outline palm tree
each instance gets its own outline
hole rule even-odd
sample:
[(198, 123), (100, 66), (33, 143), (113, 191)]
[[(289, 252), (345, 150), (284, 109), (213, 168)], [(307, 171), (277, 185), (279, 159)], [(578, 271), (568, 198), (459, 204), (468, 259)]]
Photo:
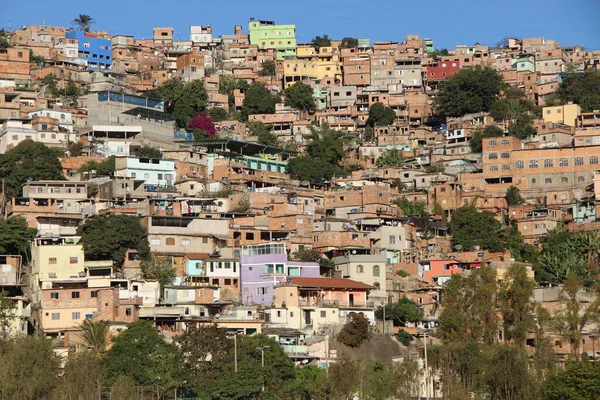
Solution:
[(80, 336), (83, 343), (97, 353), (103, 353), (106, 351), (111, 338), (110, 325), (108, 321), (91, 321), (90, 319), (86, 319), (79, 327), (80, 331)]
[(77, 18), (73, 20), (73, 24), (79, 26), (80, 29), (86, 32), (89, 32), (90, 28), (91, 25), (95, 23), (94, 19), (90, 16), (86, 14), (79, 14), (78, 18)]

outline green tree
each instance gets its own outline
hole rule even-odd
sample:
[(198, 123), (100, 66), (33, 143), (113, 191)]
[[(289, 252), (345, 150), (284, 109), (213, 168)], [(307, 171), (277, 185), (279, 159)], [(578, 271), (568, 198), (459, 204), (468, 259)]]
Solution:
[(116, 379), (110, 390), (110, 400), (130, 400), (135, 398), (138, 396), (138, 392), (136, 382), (131, 376), (125, 375), (119, 375)]
[(165, 110), (170, 113), (173, 113), (176, 104), (179, 99), (182, 95), (184, 87), (184, 83), (180, 79), (176, 78), (171, 78), (158, 87), (156, 90), (160, 97), (163, 101), (165, 106)]
[(146, 158), (161, 159), (162, 157), (162, 152), (157, 148), (145, 145), (144, 145), (139, 148), (136, 153), (136, 157), (141, 158)]
[(273, 94), (262, 84), (255, 82), (246, 91), (242, 109), (242, 116), (243, 120), (247, 121), (249, 115), (256, 114), (273, 114), (275, 111), (275, 107), (279, 100), (279, 96)]
[(95, 23), (94, 19), (90, 16), (86, 14), (79, 14), (78, 17), (73, 20), (73, 25), (77, 26), (82, 30), (86, 32), (90, 32), (90, 27)]
[(399, 167), (403, 164), (405, 160), (403, 156), (399, 155), (398, 151), (390, 151), (388, 150), (380, 155), (377, 159), (376, 162), (377, 167)]
[(398, 205), (398, 206), (405, 216), (427, 216), (427, 204), (425, 201), (419, 200), (412, 201), (405, 197), (393, 200), (392, 203)]
[(285, 89), (284, 93), (285, 99), (285, 105), (291, 107), (295, 108), (302, 111), (309, 112), (314, 112), (316, 106), (313, 97), (313, 91), (312, 87), (299, 81)]
[(369, 320), (362, 314), (358, 314), (353, 312), (349, 314), (349, 318), (338, 335), (336, 337), (337, 341), (349, 347), (360, 347), (364, 341), (368, 340), (371, 336), (370, 325)]
[(67, 149), (69, 152), (70, 156), (74, 157), (81, 156), (84, 145), (82, 142), (78, 141), (79, 142), (69, 142)]
[(287, 391), (289, 396), (293, 396), (301, 400), (328, 400), (332, 398), (331, 387), (325, 370), (314, 365), (307, 365), (300, 367), (296, 367), (296, 378), (290, 385)]
[(312, 39), (311, 44), (315, 49), (319, 49), (321, 47), (326, 47), (331, 46), (331, 40), (328, 35), (324, 34), (326, 35), (321, 36), (317, 36)]
[(215, 122), (219, 122), (227, 120), (229, 116), (227, 112), (224, 108), (220, 107), (213, 107), (209, 109), (208, 109), (207, 113), (210, 118)]
[(444, 56), (448, 56), (449, 54), (448, 50), (445, 48), (441, 48), (443, 49), (436, 49), (432, 52), (429, 53), (430, 56), (434, 58), (438, 58)]
[(60, 398), (70, 400), (94, 400), (100, 398), (101, 392), (103, 386), (104, 376), (102, 361), (97, 354), (86, 352), (74, 353), (70, 355), (65, 366), (63, 381), (56, 391)]
[(247, 194), (243, 194), (239, 199), (236, 206), (233, 210), (234, 212), (241, 213), (247, 213), (251, 211), (251, 203), (250, 199)]
[(261, 122), (254, 123), (248, 123), (247, 125), (251, 136), (257, 136), (258, 143), (263, 144), (269, 146), (277, 147), (281, 147), (281, 144), (277, 136), (271, 130), (271, 125), (265, 124)]
[(116, 169), (115, 164), (116, 156), (111, 156), (100, 162), (94, 161), (90, 161), (79, 168), (78, 172), (83, 174), (87, 173), (90, 178), (98, 177), (107, 176), (113, 175)]
[(596, 363), (578, 362), (567, 362), (564, 369), (556, 371), (546, 379), (544, 390), (544, 400), (596, 400), (600, 399), (600, 365)]
[(114, 260), (119, 268), (124, 261), (125, 256), (127, 249), (137, 249), (144, 260), (149, 256), (149, 248), (146, 229), (141, 226), (139, 217), (123, 214), (108, 214), (99, 216), (86, 220), (84, 224), (78, 227), (77, 233), (81, 238), (86, 259), (91, 260)]
[(249, 84), (245, 80), (233, 77), (232, 75), (220, 75), (219, 93), (228, 95), (229, 105), (230, 110), (234, 110), (235, 104), (234, 92), (237, 90), (245, 91), (249, 88)]
[(485, 111), (489, 111), (500, 94), (503, 84), (502, 77), (494, 70), (490, 68), (482, 68), (478, 66), (472, 69), (465, 69), (454, 75), (443, 83), (434, 102), (436, 112), (442, 116), (451, 117), (458, 117), (470, 113), (475, 113)]
[(20, 255), (24, 257), (25, 261), (28, 261), (30, 257), (30, 245), (36, 236), (37, 232), (35, 228), (29, 228), (27, 221), (24, 217), (18, 216), (14, 216), (0, 221), (0, 250), (1, 254), (9, 254)]
[(293, 158), (288, 161), (287, 170), (293, 178), (310, 182), (315, 182), (321, 179), (329, 180), (335, 177), (344, 177), (346, 174), (344, 170), (337, 165), (329, 163), (322, 159), (316, 159), (309, 156), (299, 156)]
[(517, 138), (523, 140), (533, 136), (537, 133), (537, 131), (534, 126), (531, 117), (525, 114), (518, 116), (514, 123), (510, 125), (509, 131), (509, 135)]
[(346, 400), (351, 398), (355, 394), (359, 387), (359, 382), (357, 378), (359, 372), (355, 361), (350, 358), (346, 353), (342, 353), (335, 362), (328, 367), (328, 376), (332, 391), (332, 399), (341, 399)]
[(176, 269), (169, 258), (152, 256), (147, 260), (142, 261), (141, 266), (143, 272), (146, 279), (152, 279), (157, 280), (160, 284), (161, 290), (164, 294), (164, 288), (173, 283), (173, 279), (176, 275)]
[(322, 256), (321, 252), (316, 249), (303, 247), (297, 251), (291, 254), (291, 259), (304, 262), (318, 262), (321, 260)]
[(205, 88), (202, 80), (194, 80), (184, 85), (180, 95), (176, 101), (173, 109), (173, 113), (177, 126), (181, 128), (187, 127), (189, 121), (197, 114), (205, 110), (208, 98), (208, 94)]
[(17, 197), (22, 195), (22, 187), (27, 181), (34, 180), (64, 180), (62, 173), (62, 166), (54, 151), (43, 144), (39, 142), (34, 142), (30, 140), (25, 140), (4, 154), (0, 155), (0, 175), (4, 180), (6, 194), (10, 197)]
[(15, 311), (16, 307), (13, 301), (5, 291), (0, 291), (0, 329), (1, 335), (0, 340), (4, 339), (5, 341), (11, 333), (10, 330), (11, 321), (15, 319)]
[(58, 382), (56, 377), (59, 370), (59, 359), (55, 352), (51, 340), (41, 336), (20, 336), (11, 340), (5, 341), (0, 341), (0, 392), (3, 398), (19, 400), (48, 399)]
[(591, 112), (600, 108), (600, 71), (588, 71), (583, 74), (577, 73), (566, 74), (563, 79), (556, 93), (557, 96), (563, 103), (572, 102), (581, 106), (583, 112)]
[(506, 199), (509, 206), (513, 206), (523, 204), (525, 201), (520, 194), (520, 191), (516, 186), (512, 185), (507, 189), (506, 194)]
[(112, 335), (110, 331), (110, 322), (101, 320), (99, 321), (94, 321), (87, 319), (79, 325), (79, 336), (83, 344), (92, 350), (95, 354), (104, 354), (106, 351), (110, 343)]
[(276, 64), (274, 60), (266, 60), (261, 64), (261, 68), (258, 73), (260, 77), (261, 76), (268, 77), (272, 77), (276, 76)]
[(466, 205), (454, 211), (450, 222), (450, 226), (452, 233), (452, 242), (453, 246), (461, 245), (464, 251), (474, 250), (478, 245), (480, 249), (495, 252), (504, 250), (505, 246), (501, 239), (502, 226), (495, 218), (493, 213), (488, 211), (480, 212), (476, 209), (474, 205)]
[(396, 119), (396, 115), (395, 111), (391, 108), (386, 106), (381, 102), (377, 102), (372, 105), (369, 109), (369, 114), (367, 124), (372, 127), (379, 126), (385, 126), (392, 125)]
[(515, 263), (510, 266), (508, 270), (504, 275), (499, 291), (498, 298), (502, 315), (503, 329), (505, 339), (521, 347), (524, 347), (529, 332), (533, 330), (534, 326), (534, 322), (533, 315), (534, 305), (531, 300), (536, 283), (527, 276), (527, 271), (524, 265)]
[(340, 46), (340, 48), (344, 49), (347, 48), (357, 48), (358, 46), (358, 39), (350, 37), (346, 37), (342, 39)]
[[(404, 297), (394, 304), (389, 304), (385, 305), (385, 320), (392, 320), (395, 326), (405, 326), (409, 322), (413, 323), (420, 322), (423, 318), (423, 311), (415, 302), (408, 298)], [(383, 307), (378, 307), (375, 312), (375, 315), (377, 319), (383, 320)]]
[[(173, 346), (166, 343), (158, 333), (155, 326), (150, 321), (138, 321), (128, 324), (126, 329), (113, 339), (113, 345), (107, 353), (104, 364), (108, 384), (114, 383), (119, 376), (123, 375), (132, 377), (138, 386), (152, 386), (157, 384), (157, 379), (164, 368), (175, 367), (175, 350)], [(159, 357), (165, 354), (173, 354), (172, 359), (166, 360)]]

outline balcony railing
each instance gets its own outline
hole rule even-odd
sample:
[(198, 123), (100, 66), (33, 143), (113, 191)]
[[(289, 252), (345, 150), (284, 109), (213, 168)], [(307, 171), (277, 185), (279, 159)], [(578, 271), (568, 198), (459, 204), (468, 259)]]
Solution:
[(339, 308), (374, 308), (375, 306), (374, 302), (358, 301), (349, 302), (345, 301), (332, 300), (328, 300), (308, 298), (299, 298), (299, 305), (302, 307), (316, 307)]

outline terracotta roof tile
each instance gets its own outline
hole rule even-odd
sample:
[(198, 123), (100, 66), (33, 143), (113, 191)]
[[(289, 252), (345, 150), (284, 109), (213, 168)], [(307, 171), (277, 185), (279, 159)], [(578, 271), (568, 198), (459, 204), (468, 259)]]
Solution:
[(339, 288), (356, 289), (361, 289), (366, 290), (375, 289), (375, 287), (367, 284), (349, 279), (341, 278), (310, 278), (296, 277), (292, 277), (288, 279), (290, 283), (296, 285), (303, 287)]

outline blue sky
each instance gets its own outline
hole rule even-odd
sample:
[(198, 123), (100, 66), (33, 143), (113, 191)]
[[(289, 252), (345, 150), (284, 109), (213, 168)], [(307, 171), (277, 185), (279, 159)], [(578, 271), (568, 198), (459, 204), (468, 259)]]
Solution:
[(14, 2), (0, 12), (0, 27), (16, 28), (24, 25), (45, 23), (49, 25), (71, 26), (71, 21), (80, 13), (90, 14), (96, 22), (92, 29), (106, 30), (113, 34), (128, 34), (140, 38), (152, 38), (152, 27), (167, 26), (175, 28), (175, 39), (189, 39), (189, 26), (211, 24), (216, 35), (233, 32), (234, 24), (242, 25), (245, 33), (249, 18), (273, 20), (277, 23), (296, 23), (298, 42), (308, 42), (316, 35), (326, 34), (336, 39), (348, 36), (385, 40), (402, 41), (408, 33), (433, 38), (436, 48), (453, 48), (457, 44), (495, 44), (505, 36), (532, 37), (543, 37), (556, 40), (562, 45), (582, 44), (589, 49), (600, 49), (600, 0), (508, 0), (492, 2), (484, 0), (380, 0), (376, 1), (336, 0), (304, 0), (300, 1), (268, 0), (253, 2), (246, 0), (195, 1), (183, 0), (160, 1), (156, 0), (137, 1), (115, 0), (86, 1), (62, 0), (56, 1), (22, 0)]

